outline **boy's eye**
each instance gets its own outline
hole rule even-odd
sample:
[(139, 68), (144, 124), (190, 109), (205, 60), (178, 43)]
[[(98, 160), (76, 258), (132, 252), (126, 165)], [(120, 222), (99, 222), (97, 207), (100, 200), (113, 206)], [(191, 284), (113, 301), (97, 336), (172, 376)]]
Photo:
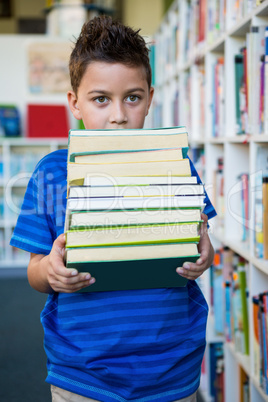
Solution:
[(139, 99), (137, 95), (130, 95), (127, 97), (127, 101), (134, 102), (135, 102)]
[(95, 99), (97, 103), (101, 103), (102, 104), (106, 102), (107, 100), (108, 99), (104, 96), (101, 96)]

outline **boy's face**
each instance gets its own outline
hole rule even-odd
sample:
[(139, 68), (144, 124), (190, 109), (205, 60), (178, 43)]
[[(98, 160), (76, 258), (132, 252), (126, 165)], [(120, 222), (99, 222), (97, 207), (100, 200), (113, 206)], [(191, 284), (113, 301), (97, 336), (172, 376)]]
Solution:
[(79, 120), (82, 119), (86, 129), (133, 129), (142, 128), (150, 107), (153, 95), (153, 88), (149, 89), (147, 81), (144, 67), (130, 67), (120, 63), (109, 63), (96, 61), (89, 64), (82, 79), (76, 96), (73, 91), (68, 91), (68, 99), (70, 108), (75, 118)]

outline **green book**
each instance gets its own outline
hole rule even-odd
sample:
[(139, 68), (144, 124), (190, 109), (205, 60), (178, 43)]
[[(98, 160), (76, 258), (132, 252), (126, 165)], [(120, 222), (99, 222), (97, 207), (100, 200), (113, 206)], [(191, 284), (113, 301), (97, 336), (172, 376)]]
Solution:
[(243, 55), (239, 54), (235, 56), (235, 94), (236, 116), (236, 133), (239, 134), (243, 134), (244, 132), (243, 127), (242, 129), (241, 110), (241, 89), (243, 85), (244, 74)]
[(174, 209), (138, 210), (128, 210), (126, 215), (126, 211), (116, 210), (100, 212), (101, 211), (77, 211), (71, 212), (68, 216), (67, 226), (69, 230), (107, 226), (117, 226), (126, 224), (152, 224), (188, 222), (201, 221), (201, 209), (199, 208), (194, 209), (188, 208), (180, 209)]
[(239, 263), (238, 266), (238, 275), (240, 287), (240, 291), (241, 303), (243, 329), (244, 345), (244, 352), (247, 356), (249, 353), (249, 332), (248, 313), (247, 294), (246, 273), (244, 263)]
[(185, 222), (173, 223), (134, 225), (106, 226), (86, 229), (82, 228), (66, 231), (66, 247), (83, 247), (119, 245), (150, 244), (176, 243), (181, 242), (194, 242), (199, 241), (199, 236), (200, 222)]
[(89, 152), (78, 152), (70, 154), (69, 162), (84, 163), (105, 163), (103, 164), (112, 163), (134, 163), (145, 162), (164, 161), (179, 160), (187, 157), (188, 147), (182, 148), (161, 149), (143, 150), (144, 149), (136, 150), (122, 150)]
[(195, 262), (198, 259), (199, 255), (195, 256), (175, 258), (159, 259), (132, 261), (95, 262), (78, 262), (70, 264), (67, 264), (67, 268), (74, 268), (81, 272), (89, 272), (97, 280), (94, 284), (80, 290), (79, 292), (91, 292), (125, 290), (161, 288), (186, 286), (188, 280), (176, 273), (176, 268), (182, 265), (185, 261)]
[(185, 127), (181, 126), (182, 127), (159, 128), (151, 129), (137, 129), (109, 130), (69, 130), (68, 153), (68, 160), (70, 160), (70, 156), (74, 153), (88, 152), (92, 153), (108, 151), (108, 152), (115, 151), (132, 151), (159, 150), (175, 148), (188, 148), (188, 134)]
[(72, 268), (76, 269), (80, 272), (88, 272), (97, 280), (94, 284), (80, 290), (80, 292), (90, 292), (155, 288), (178, 287), (186, 286), (188, 280), (176, 274), (176, 268), (183, 265), (184, 261), (194, 262), (200, 257), (197, 248), (197, 243), (180, 243), (182, 244), (143, 245), (102, 247), (94, 247), (75, 249), (67, 249), (65, 254), (67, 268)]

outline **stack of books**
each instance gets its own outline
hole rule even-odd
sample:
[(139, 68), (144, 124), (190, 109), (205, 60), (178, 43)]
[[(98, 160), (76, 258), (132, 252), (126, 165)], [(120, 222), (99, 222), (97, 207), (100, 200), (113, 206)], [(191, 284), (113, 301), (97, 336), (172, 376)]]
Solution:
[(188, 145), (188, 136), (184, 126), (164, 129), (116, 130), (71, 130), (69, 134), (68, 155), (67, 202), (65, 228), (66, 238), (66, 266), (74, 268), (81, 272), (89, 272), (96, 279), (96, 283), (82, 290), (91, 292), (98, 291), (123, 290), (150, 288), (178, 287), (186, 285), (187, 280), (176, 273), (176, 267), (181, 266), (186, 261), (195, 261), (199, 256), (197, 246), (199, 239), (199, 230), (201, 222), (201, 212), (204, 206), (204, 189), (191, 174), (190, 163), (187, 157)]

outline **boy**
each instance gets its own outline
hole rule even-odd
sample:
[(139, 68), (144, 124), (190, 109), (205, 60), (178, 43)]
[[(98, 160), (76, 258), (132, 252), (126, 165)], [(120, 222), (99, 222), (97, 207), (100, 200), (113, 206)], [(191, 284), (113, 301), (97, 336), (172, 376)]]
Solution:
[[(95, 282), (89, 273), (79, 273), (64, 266), (63, 257), (65, 244), (63, 231), (66, 202), (66, 176), (67, 150), (61, 150), (48, 155), (39, 162), (28, 185), (23, 206), (10, 244), (32, 252), (27, 274), (31, 286), (37, 290), (49, 294), (41, 319), (44, 330), (44, 344), (48, 360), (48, 376), (46, 381), (51, 384), (53, 401), (86, 401), (90, 400), (105, 401), (194, 401), (199, 382), (201, 363), (205, 346), (205, 332), (208, 307), (200, 290), (194, 280), (211, 265), (214, 253), (206, 230), (207, 216), (203, 225), (199, 249), (201, 255), (198, 261), (178, 268), (177, 272), (191, 280), (185, 288), (160, 289), (131, 291), (88, 293), (73, 293), (78, 290)], [(83, 119), (86, 129), (116, 129), (142, 128), (152, 100), (151, 73), (146, 45), (140, 34), (108, 17), (98, 17), (84, 25), (70, 58), (70, 75), (73, 90), (68, 92), (69, 106), (76, 119)], [(205, 212), (209, 218), (215, 216), (215, 211), (207, 197)], [(197, 174), (191, 164), (193, 174)]]

